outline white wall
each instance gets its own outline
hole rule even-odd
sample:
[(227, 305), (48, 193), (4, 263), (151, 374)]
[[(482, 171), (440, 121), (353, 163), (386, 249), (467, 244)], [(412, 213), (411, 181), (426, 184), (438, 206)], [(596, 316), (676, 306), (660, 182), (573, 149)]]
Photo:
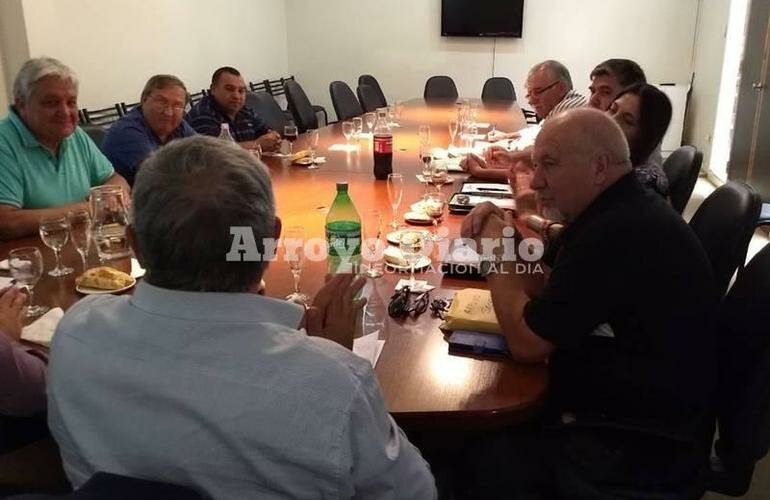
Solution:
[(730, 0), (701, 0), (694, 57), (694, 73), (693, 86), (686, 121), (686, 129), (685, 142), (694, 145), (704, 154), (703, 167), (710, 170), (710, 158), (713, 128), (716, 115), (725, 41), (730, 3)]
[(22, 4), (22, 0), (0, 0), (0, 60), (0, 81), (0, 104), (4, 104), (0, 109), (0, 116), (5, 115), (5, 110), (8, 103), (12, 102), (12, 83), (14, 76), (23, 63), (29, 56)]
[[(334, 80), (346, 80), (354, 89), (359, 74), (370, 73), (376, 76), (389, 100), (422, 96), (425, 79), (434, 74), (447, 74), (453, 77), (462, 96), (479, 96), (485, 79), (492, 76), (493, 39), (444, 38), (440, 36), (440, 0), (286, 0), (289, 42), (289, 68), (303, 86), (313, 102), (332, 108), (328, 92), (328, 84)], [(523, 83), (529, 68), (535, 63), (548, 58), (560, 60), (570, 68), (576, 88), (587, 94), (588, 75), (596, 64), (609, 57), (627, 57), (639, 62), (652, 82), (689, 82), (692, 68), (692, 48), (696, 22), (697, 0), (526, 0), (522, 39), (497, 39), (495, 75), (511, 77), (519, 97), (523, 100)]]
[(60, 59), (76, 71), (80, 80), (80, 107), (103, 107), (121, 101), (132, 102), (137, 100), (147, 78), (156, 73), (170, 73), (180, 77), (193, 92), (209, 86), (211, 74), (218, 66), (229, 65), (238, 68), (247, 81), (284, 76), (288, 73), (286, 14), (283, 0), (131, 0), (22, 0), (30, 56), (49, 55)]

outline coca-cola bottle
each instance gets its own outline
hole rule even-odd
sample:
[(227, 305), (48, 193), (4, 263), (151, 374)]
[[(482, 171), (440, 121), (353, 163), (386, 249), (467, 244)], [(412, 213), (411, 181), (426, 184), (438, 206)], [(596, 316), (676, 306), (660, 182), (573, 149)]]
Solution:
[(393, 138), (387, 115), (387, 110), (380, 108), (377, 112), (377, 117), (373, 133), (373, 144), (374, 164), (373, 169), (376, 180), (386, 180), (389, 174), (392, 173)]

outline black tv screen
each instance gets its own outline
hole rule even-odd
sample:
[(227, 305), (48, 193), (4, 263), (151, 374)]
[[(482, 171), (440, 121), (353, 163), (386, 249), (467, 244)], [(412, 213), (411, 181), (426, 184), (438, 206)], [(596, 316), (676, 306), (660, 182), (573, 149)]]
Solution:
[(523, 4), (525, 0), (442, 0), (442, 36), (504, 37), (521, 38), (522, 34)]

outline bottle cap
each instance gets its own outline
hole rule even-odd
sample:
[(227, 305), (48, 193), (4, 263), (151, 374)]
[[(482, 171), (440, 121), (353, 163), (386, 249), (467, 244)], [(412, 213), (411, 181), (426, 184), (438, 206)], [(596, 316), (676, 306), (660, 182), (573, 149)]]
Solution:
[(347, 191), (348, 189), (348, 183), (346, 182), (337, 182), (336, 185), (337, 191)]

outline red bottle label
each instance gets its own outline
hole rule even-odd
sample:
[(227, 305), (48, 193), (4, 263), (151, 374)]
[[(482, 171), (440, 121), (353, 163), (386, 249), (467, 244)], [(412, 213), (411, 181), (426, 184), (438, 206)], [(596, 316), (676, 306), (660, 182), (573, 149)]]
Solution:
[(380, 154), (392, 154), (393, 150), (393, 139), (391, 135), (386, 136), (374, 136), (373, 147), (374, 145), (374, 152)]

